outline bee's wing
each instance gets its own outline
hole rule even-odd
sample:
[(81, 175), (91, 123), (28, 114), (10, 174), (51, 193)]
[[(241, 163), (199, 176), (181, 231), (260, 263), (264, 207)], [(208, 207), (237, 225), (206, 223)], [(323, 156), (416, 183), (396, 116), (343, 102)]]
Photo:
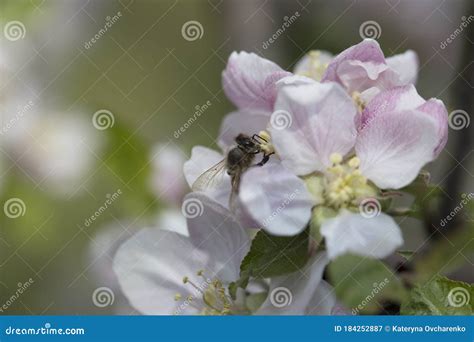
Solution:
[(195, 181), (192, 185), (192, 191), (203, 191), (212, 189), (216, 188), (220, 184), (221, 184), (225, 177), (225, 164), (226, 166), (225, 158), (218, 163), (213, 166), (200, 175)]

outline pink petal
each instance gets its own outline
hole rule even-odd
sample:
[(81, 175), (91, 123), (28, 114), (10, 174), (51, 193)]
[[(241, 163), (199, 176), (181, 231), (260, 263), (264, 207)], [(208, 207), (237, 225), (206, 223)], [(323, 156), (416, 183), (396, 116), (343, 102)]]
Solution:
[(379, 77), (388, 68), (386, 64), (381, 63), (377, 63), (370, 61), (364, 62), (356, 60), (348, 60), (340, 63), (337, 72), (340, 82), (347, 90), (350, 94), (356, 91), (363, 93), (362, 92), (373, 87), (378, 87)]
[[(283, 87), (280, 91), (275, 107), (275, 111), (272, 115), (269, 128), (274, 145), (285, 166), (298, 175), (305, 175), (317, 171), (323, 171), (330, 163), (329, 158), (332, 153), (339, 153), (343, 155), (350, 151), (354, 144), (356, 135), (354, 119), (356, 114), (356, 109), (352, 100), (347, 94), (342, 87), (335, 83), (315, 83), (303, 85)], [(276, 122), (277, 117), (286, 118), (289, 123), (282, 127), (271, 123)]]
[(433, 98), (425, 103), (416, 109), (429, 115), (435, 119), (438, 127), (438, 144), (434, 151), (434, 158), (436, 158), (444, 148), (447, 142), (448, 138), (448, 113), (444, 103), (440, 100)]
[(448, 136), (448, 113), (442, 101), (435, 99), (431, 99), (427, 102), (417, 93), (416, 89), (412, 84), (407, 86), (397, 87), (381, 93), (373, 98), (366, 107), (361, 116), (362, 119), (358, 129), (361, 130), (368, 126), (375, 117), (396, 111), (411, 110), (415, 109), (430, 115), (436, 120), (438, 127), (437, 137), (439, 142), (434, 151), (435, 158), (437, 157), (446, 144)]
[(241, 52), (239, 53), (233, 52), (229, 58), (227, 66), (222, 75), (224, 91), (229, 99), (240, 109), (251, 109), (268, 111), (272, 111), (276, 95), (275, 83), (280, 79), (292, 74), (283, 70), (276, 64), (253, 53)]
[[(322, 78), (322, 82), (332, 81), (344, 84), (343, 79), (347, 80), (352, 79), (360, 79), (365, 73), (366, 79), (376, 79), (378, 74), (386, 68), (384, 55), (377, 41), (370, 39), (365, 39), (360, 43), (349, 48), (342, 52), (333, 59)], [(352, 70), (350, 69), (352, 60)], [(353, 71), (354, 75), (351, 75), (351, 71)], [(338, 69), (342, 66), (341, 70)]]
[(361, 123), (362, 127), (359, 127), (359, 129), (368, 125), (373, 118), (381, 114), (395, 111), (399, 111), (416, 108), (426, 102), (417, 92), (415, 87), (412, 85), (402, 87), (397, 87), (380, 93), (370, 101), (362, 113), (362, 119)]
[(439, 143), (438, 134), (438, 126), (435, 119), (420, 111), (414, 110), (406, 110), (397, 112), (391, 112), (376, 116), (359, 132), (355, 148), (357, 156), (361, 159), (361, 172), (378, 186), (383, 189), (391, 188), (398, 189), (410, 184), (416, 177), (423, 166), (434, 159), (433, 152)]

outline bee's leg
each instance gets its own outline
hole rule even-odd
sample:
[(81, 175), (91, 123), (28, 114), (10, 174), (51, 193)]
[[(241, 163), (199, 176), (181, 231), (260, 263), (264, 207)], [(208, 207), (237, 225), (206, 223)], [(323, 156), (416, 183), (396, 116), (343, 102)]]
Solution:
[(254, 166), (262, 166), (268, 162), (270, 158), (271, 155), (275, 153), (271, 153), (269, 154), (264, 154), (264, 155), (261, 161), (257, 164)]

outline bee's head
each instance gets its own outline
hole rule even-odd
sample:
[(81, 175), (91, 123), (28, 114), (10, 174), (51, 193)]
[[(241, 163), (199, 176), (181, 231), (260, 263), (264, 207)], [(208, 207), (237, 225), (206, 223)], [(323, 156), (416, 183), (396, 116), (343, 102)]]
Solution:
[(246, 134), (240, 133), (235, 139), (236, 142), (239, 147), (244, 150), (248, 152), (252, 152), (257, 150), (258, 148), (257, 144), (248, 136)]

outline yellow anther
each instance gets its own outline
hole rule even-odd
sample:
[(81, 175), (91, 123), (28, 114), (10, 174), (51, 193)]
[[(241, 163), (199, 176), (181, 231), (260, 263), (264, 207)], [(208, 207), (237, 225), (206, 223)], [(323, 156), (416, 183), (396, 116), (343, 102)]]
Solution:
[(349, 160), (348, 164), (351, 168), (355, 168), (359, 167), (360, 163), (360, 159), (358, 157), (354, 157)]
[(199, 270), (197, 273), (198, 276), (202, 276), (204, 274), (204, 270)]
[(176, 293), (174, 297), (174, 300), (177, 301), (181, 300), (182, 296), (181, 294), (177, 293)]
[(307, 55), (309, 60), (307, 66), (303, 72), (300, 73), (303, 75), (312, 78), (318, 81), (320, 81), (323, 75), (326, 70), (329, 63), (326, 62), (327, 57), (322, 55), (321, 51), (317, 50), (311, 50)]
[(362, 94), (356, 91), (352, 93), (352, 99), (353, 101), (356, 105), (360, 113), (361, 112), (365, 109), (366, 104), (361, 95)]
[(330, 154), (330, 160), (333, 164), (333, 166), (329, 167), (326, 172), (324, 178), (324, 190), (323, 195), (328, 206), (329, 206), (335, 209), (352, 207), (357, 206), (358, 200), (361, 194), (374, 193), (375, 196), (375, 190), (371, 185), (367, 183), (367, 179), (363, 176), (358, 168), (360, 164), (359, 158), (355, 157), (346, 162), (344, 162), (341, 154), (337, 153)]
[(184, 284), (188, 283), (189, 279), (186, 275), (184, 278), (183, 276), (183, 280), (182, 280)]
[(340, 164), (342, 162), (343, 158), (343, 156), (339, 153), (332, 153), (330, 156), (330, 161), (335, 165)]

